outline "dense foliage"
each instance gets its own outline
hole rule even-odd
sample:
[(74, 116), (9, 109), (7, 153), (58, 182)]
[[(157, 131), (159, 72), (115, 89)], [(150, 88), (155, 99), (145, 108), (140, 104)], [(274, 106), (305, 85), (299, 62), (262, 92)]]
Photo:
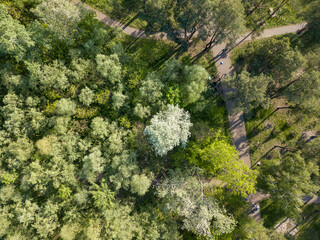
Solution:
[[(154, 64), (160, 61), (169, 44), (150, 40), (148, 47), (154, 43), (155, 48), (151, 48), (152, 56), (137, 46), (130, 48), (128, 39), (122, 36), (117, 29), (109, 29), (95, 19), (94, 14), (65, 0), (37, 1), (24, 0), (0, 3), (0, 85), (0, 239), (180, 239), (184, 236), (203, 237), (222, 237), (241, 231), (236, 223), (245, 216), (237, 210), (244, 207), (243, 197), (254, 190), (256, 173), (237, 160), (237, 154), (227, 137), (215, 138), (218, 130), (225, 134), (225, 109), (219, 105), (219, 97), (208, 96), (208, 73), (203, 66), (186, 63), (174, 58), (155, 71)], [(217, 196), (223, 192), (242, 202), (241, 206), (233, 208)], [(213, 152), (224, 155), (222, 160), (215, 159), (208, 168), (203, 163)], [(224, 189), (212, 183), (206, 183), (214, 176), (228, 183)], [(190, 153), (197, 145), (206, 152), (196, 161), (197, 149)], [(214, 139), (212, 143), (206, 142), (208, 137)]]

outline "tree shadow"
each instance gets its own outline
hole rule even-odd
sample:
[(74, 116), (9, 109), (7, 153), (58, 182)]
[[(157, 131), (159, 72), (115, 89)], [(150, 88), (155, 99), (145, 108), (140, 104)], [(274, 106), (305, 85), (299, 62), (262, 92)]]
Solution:
[(140, 17), (140, 13), (135, 14), (133, 17), (126, 19), (128, 20), (124, 19), (126, 20), (121, 20), (121, 22), (123, 25), (121, 28), (124, 30), (125, 29), (133, 22)]
[(183, 49), (182, 49), (181, 45), (178, 45), (176, 46), (170, 50), (170, 52), (162, 57), (158, 60), (157, 65), (156, 63), (153, 67), (153, 70), (159, 70), (164, 64), (166, 62), (172, 58), (174, 57), (178, 57), (183, 53)]

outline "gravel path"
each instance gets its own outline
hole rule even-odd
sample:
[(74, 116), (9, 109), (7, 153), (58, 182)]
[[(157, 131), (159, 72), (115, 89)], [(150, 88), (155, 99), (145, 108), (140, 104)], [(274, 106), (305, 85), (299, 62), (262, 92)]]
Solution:
[[(251, 169), (251, 162), (249, 152), (249, 143), (246, 136), (246, 132), (244, 120), (242, 112), (236, 113), (234, 107), (234, 102), (229, 101), (226, 103), (227, 107), (230, 130), (233, 142), (239, 152), (240, 159), (242, 159)], [(130, 27), (112, 19), (103, 13), (85, 4), (83, 4), (85, 8), (91, 10), (95, 12), (98, 20), (112, 27), (118, 27), (122, 28), (123, 32), (128, 35), (135, 37), (144, 38), (163, 39), (167, 39), (167, 35), (164, 33), (158, 33), (153, 35), (149, 35), (145, 33), (145, 31), (137, 29)], [(223, 65), (217, 64), (219, 76), (232, 76), (234, 71), (228, 54), (221, 52), (226, 47), (226, 43), (222, 43), (213, 47), (212, 50), (214, 54), (215, 58), (217, 62), (223, 62)], [(265, 30), (260, 36), (254, 39), (259, 39), (287, 33), (291, 33), (303, 28), (306, 24), (298, 24), (292, 25), (279, 27)], [(236, 41), (237, 45), (243, 42), (252, 40), (251, 34), (247, 34)], [(224, 95), (231, 91), (236, 91), (235, 89), (231, 89), (225, 86), (224, 82), (222, 80), (222, 84)], [(73, 0), (72, 2), (77, 5), (81, 0)]]
[[(251, 168), (251, 162), (249, 152), (249, 143), (247, 139), (244, 118), (242, 112), (236, 112), (234, 106), (234, 102), (229, 101), (226, 102), (230, 129), (233, 142), (239, 152), (240, 159)], [(95, 12), (98, 20), (112, 27), (120, 27), (125, 34), (140, 38), (167, 39), (167, 35), (164, 33), (158, 33), (153, 35), (149, 35), (144, 31), (130, 27), (112, 19), (103, 13), (83, 3), (84, 7)], [(217, 63), (218, 73), (220, 77), (227, 76), (232, 76), (234, 72), (229, 55), (221, 51), (226, 48), (226, 43), (222, 43), (214, 46), (212, 49), (215, 60)], [(303, 23), (299, 24), (284, 26), (265, 30), (260, 36), (255, 38), (254, 40), (283, 34), (296, 32), (307, 24)], [(250, 204), (257, 204), (262, 200), (269, 197), (269, 195), (258, 193), (248, 196)], [(236, 46), (244, 42), (253, 40), (250, 33), (236, 40)], [(224, 95), (231, 91), (236, 91), (236, 89), (228, 88), (222, 80), (222, 86)], [(258, 221), (261, 221), (260, 211), (251, 214), (251, 216)], [(80, 0), (72, 0), (75, 5), (79, 4)], [(319, 198), (313, 198), (311, 203), (319, 201)], [(222, 65), (218, 64), (223, 61)]]
[[(225, 104), (227, 105), (228, 116), (230, 129), (233, 142), (239, 152), (240, 158), (251, 168), (251, 162), (249, 152), (249, 143), (246, 136), (246, 132), (244, 120), (242, 112), (236, 112), (236, 109), (234, 109), (234, 102), (229, 101)], [(229, 57), (230, 53), (227, 54), (222, 52), (223, 48), (224, 50), (226, 46), (225, 42), (221, 44), (217, 45), (212, 48), (213, 53), (216, 59), (218, 72), (220, 77), (225, 76), (232, 76), (234, 72), (234, 68), (232, 66), (231, 61)], [(298, 24), (294, 25), (284, 26), (281, 27), (270, 29), (265, 30), (260, 36), (254, 39), (259, 39), (287, 33), (291, 33), (303, 28), (306, 24)], [(245, 36), (240, 38), (236, 41), (237, 45), (247, 41), (251, 41), (252, 39), (250, 33)], [(231, 89), (226, 86), (222, 80), (222, 84), (224, 95), (231, 91), (236, 91), (235, 89)], [(223, 61), (222, 65), (218, 64)]]

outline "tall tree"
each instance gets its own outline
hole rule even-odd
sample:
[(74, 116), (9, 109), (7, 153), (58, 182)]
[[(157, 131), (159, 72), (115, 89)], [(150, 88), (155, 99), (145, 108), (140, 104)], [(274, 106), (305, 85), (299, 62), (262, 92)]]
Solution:
[(222, 138), (217, 137), (213, 139), (206, 139), (205, 141), (197, 143), (192, 142), (190, 146), (188, 146), (187, 151), (187, 159), (189, 163), (197, 166), (201, 168), (207, 172), (211, 175), (221, 180), (226, 183), (228, 188), (236, 194), (244, 196), (247, 196), (247, 194), (254, 193), (255, 189), (256, 177), (256, 173), (248, 168), (248, 166), (239, 160), (238, 152), (236, 151), (235, 147), (226, 142), (226, 140)]
[(0, 4), (0, 55), (8, 54), (15, 58), (18, 62), (23, 59), (28, 49), (34, 45), (34, 43), (31, 38), (24, 25), (21, 24), (10, 16), (7, 9), (5, 5)]
[(175, 217), (175, 215), (183, 222), (183, 228), (196, 234), (201, 237), (212, 237), (213, 235), (218, 236), (227, 233), (229, 233), (235, 228), (236, 222), (232, 216), (228, 214), (224, 208), (221, 208), (215, 200), (205, 195), (204, 185), (199, 178), (187, 172), (175, 171), (171, 171), (166, 179), (157, 185), (157, 192), (160, 197), (164, 199), (164, 210), (171, 212)]
[(300, 213), (304, 202), (302, 198), (307, 195), (314, 195), (319, 190), (319, 186), (314, 184), (311, 179), (312, 174), (318, 175), (319, 171), (318, 166), (312, 162), (307, 162), (301, 157), (299, 152), (288, 154), (281, 159), (272, 159), (263, 162), (258, 180), (258, 187), (264, 191), (271, 194), (271, 198), (276, 206), (284, 211), (287, 216), (292, 216)]
[(295, 80), (291, 82), (289, 87), (286, 89), (285, 94), (291, 102), (292, 102), (298, 107), (304, 110), (312, 115), (319, 115), (320, 111), (320, 72), (316, 71), (311, 71), (303, 74)]
[(251, 77), (247, 71), (244, 71), (228, 79), (228, 84), (235, 90), (227, 92), (227, 98), (235, 102), (236, 106), (241, 108), (245, 113), (249, 113), (253, 109), (259, 107), (267, 107), (270, 100), (267, 94), (267, 85), (271, 82), (271, 78), (266, 76), (262, 74), (258, 76)]
[(205, 40), (208, 38), (211, 39), (207, 42), (206, 49), (210, 49), (213, 45), (221, 43), (226, 40), (230, 42), (230, 43), (234, 43), (240, 35), (244, 33), (245, 31), (244, 9), (242, 4), (240, 0), (219, 0), (215, 1), (212, 7), (208, 13), (207, 21), (203, 28), (199, 29), (199, 34), (202, 39)]

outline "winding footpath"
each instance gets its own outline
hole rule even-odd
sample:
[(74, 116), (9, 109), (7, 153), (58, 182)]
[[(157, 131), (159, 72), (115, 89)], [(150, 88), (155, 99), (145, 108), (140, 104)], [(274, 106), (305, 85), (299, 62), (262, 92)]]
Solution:
[[(239, 152), (240, 159), (242, 159), (247, 166), (251, 169), (251, 162), (249, 152), (249, 143), (246, 136), (245, 122), (244, 121), (243, 113), (241, 112), (236, 113), (236, 109), (234, 109), (234, 102), (228, 101), (226, 103), (227, 107), (229, 124), (230, 129), (233, 143), (236, 147)], [(167, 35), (164, 33), (159, 33), (152, 35), (148, 35), (145, 31), (133, 28), (112, 19), (103, 13), (85, 4), (82, 5), (87, 9), (95, 12), (98, 20), (112, 27), (120, 27), (125, 34), (130, 35), (134, 37), (141, 38), (147, 38), (167, 40)], [(226, 48), (226, 43), (221, 44), (215, 45), (212, 49), (214, 55), (217, 62), (223, 62), (222, 66), (217, 64), (219, 77), (232, 76), (234, 71), (229, 55), (221, 51)], [(260, 36), (255, 38), (254, 40), (283, 34), (296, 32), (304, 27), (305, 23), (298, 24), (279, 27), (265, 30)], [(251, 33), (239, 38), (236, 42), (236, 45), (252, 40)], [(236, 91), (235, 89), (231, 89), (226, 86), (222, 80), (222, 86), (224, 95), (231, 91)], [(72, 2), (77, 6), (81, 1), (79, 0), (73, 0)]]
[[(251, 162), (249, 152), (249, 143), (246, 136), (245, 122), (244, 121), (243, 112), (237, 112), (232, 101), (226, 101), (230, 129), (233, 143), (239, 152), (240, 157), (249, 168), (251, 168)], [(150, 38), (155, 39), (168, 40), (166, 33), (159, 33), (151, 35), (148, 35), (145, 31), (133, 28), (112, 19), (103, 13), (85, 4), (82, 5), (87, 9), (95, 12), (98, 20), (112, 27), (120, 27), (125, 34), (138, 38)], [(222, 43), (214, 46), (212, 49), (217, 66), (219, 77), (223, 78), (226, 76), (233, 76), (234, 70), (228, 53), (221, 51), (226, 48), (226, 43)], [(265, 30), (259, 37), (252, 40), (251, 33), (241, 37), (236, 42), (236, 46), (240, 45), (241, 43), (263, 38), (290, 33), (294, 33), (301, 29), (307, 24), (302, 23), (301, 24), (289, 25)], [(264, 199), (269, 197), (269, 195), (258, 193), (249, 196), (248, 201), (252, 204), (257, 204)], [(228, 88), (222, 80), (222, 87), (224, 95), (231, 91), (236, 91), (236, 89)], [(258, 221), (261, 219), (260, 211), (249, 215)], [(71, 0), (77, 6), (81, 1), (79, 0)], [(219, 63), (223, 61), (223, 65)]]

